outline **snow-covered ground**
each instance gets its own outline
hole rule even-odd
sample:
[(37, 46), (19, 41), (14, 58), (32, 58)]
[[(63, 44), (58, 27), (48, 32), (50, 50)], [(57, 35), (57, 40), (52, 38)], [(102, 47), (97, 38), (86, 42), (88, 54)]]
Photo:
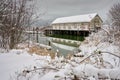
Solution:
[[(50, 55), (44, 56), (42, 56), (34, 54), (30, 54), (26, 51), (29, 49), (15, 49), (11, 50), (8, 52), (3, 53), (3, 50), (0, 54), (0, 79), (3, 80), (100, 80), (98, 79), (105, 80), (112, 80), (110, 79), (116, 80), (114, 79), (120, 80), (120, 55), (119, 46), (114, 45), (113, 43), (109, 42), (109, 38), (107, 41), (108, 36), (104, 35), (106, 34), (100, 34), (104, 32), (101, 31), (92, 35), (91, 33), (90, 37), (85, 38), (87, 39), (80, 45), (79, 50), (77, 56), (71, 56), (67, 59), (62, 56), (58, 57), (56, 55), (54, 59), (51, 59)], [(72, 50), (72, 49), (73, 48), (60, 45), (54, 44), (62, 48)], [(82, 55), (83, 56), (78, 56), (78, 55)]]
[(20, 69), (25, 68), (27, 66), (34, 65), (35, 63), (34, 59), (35, 61), (35, 57), (30, 55), (25, 52), (27, 51), (17, 50), (13, 50), (8, 53), (0, 53), (0, 79), (3, 80), (9, 80), (10, 76), (12, 76), (12, 74)]
[(75, 48), (75, 47), (65, 45), (56, 43), (51, 43), (54, 45), (62, 49), (73, 51)]
[[(57, 57), (57, 54), (54, 59), (50, 59), (52, 58), (48, 55), (46, 56), (42, 56), (34, 54), (29, 54), (27, 50), (29, 49), (15, 49), (11, 50), (8, 52), (2, 53), (5, 51), (0, 52), (0, 80), (87, 80), (85, 79), (93, 80), (97, 80), (101, 79), (108, 80), (115, 79), (120, 80), (120, 58), (119, 47), (113, 44), (107, 40), (106, 42), (106, 40), (108, 36), (103, 36), (102, 31), (99, 31), (101, 32), (91, 34), (89, 37), (87, 37), (85, 41), (81, 43), (77, 56), (70, 56), (69, 58), (65, 58), (62, 56)], [(61, 48), (69, 50), (73, 50), (75, 48), (71, 47), (65, 46), (58, 44), (55, 43), (53, 44)], [(44, 45), (40, 45), (38, 46), (45, 47), (45, 45)], [(25, 46), (25, 44), (21, 45), (24, 46)], [(81, 55), (83, 56), (78, 56)]]
[[(51, 59), (50, 56), (39, 56), (34, 54), (32, 55), (28, 54), (26, 50), (16, 50), (14, 49), (9, 52), (5, 53), (0, 53), (0, 79), (3, 80), (28, 80), (26, 79), (33, 80), (71, 80), (76, 78), (85, 80), (84, 79), (86, 78), (92, 80), (97, 80), (98, 78), (98, 77), (102, 76), (102, 78), (109, 78), (120, 79), (120, 67), (116, 66), (113, 66), (111, 69), (110, 67), (106, 68), (101, 68), (97, 66), (96, 67), (96, 63), (93, 64), (92, 61), (94, 60), (92, 60), (89, 62), (85, 61), (84, 63), (79, 63), (85, 58), (81, 58), (73, 57), (69, 60), (68, 59), (64, 59), (64, 57), (55, 57), (55, 59)], [(107, 56), (103, 58), (107, 60), (105, 61), (109, 63), (109, 60), (113, 58), (116, 60), (117, 60), (118, 59), (110, 55), (105, 55)], [(115, 63), (114, 59), (112, 63), (110, 63), (111, 65), (115, 65)], [(105, 65), (110, 66), (110, 65), (106, 63), (104, 63)], [(95, 57), (90, 57), (93, 59), (96, 57), (94, 56)], [(99, 66), (101, 64), (99, 63), (98, 63)]]

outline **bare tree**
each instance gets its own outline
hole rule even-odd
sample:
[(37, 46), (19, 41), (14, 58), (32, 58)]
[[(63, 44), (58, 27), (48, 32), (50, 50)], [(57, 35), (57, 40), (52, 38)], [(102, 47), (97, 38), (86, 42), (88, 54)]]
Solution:
[(24, 39), (25, 41), (24, 37), (24, 33), (26, 28), (30, 27), (31, 23), (32, 23), (32, 19), (34, 14), (34, 6), (33, 2), (32, 4), (33, 0), (1, 0), (0, 3), (0, 25), (1, 23), (0, 28), (0, 34), (1, 42), (5, 44), (3, 45), (8, 45), (10, 49), (14, 48), (15, 45), (23, 41)]
[(6, 17), (8, 13), (7, 12), (7, 8), (10, 3), (8, 0), (1, 0), (0, 3), (0, 43), (1, 45), (0, 46), (3, 48), (5, 48), (5, 45), (8, 43), (6, 41), (8, 37), (7, 36), (9, 35), (6, 34), (7, 30), (6, 25), (8, 24), (5, 24), (6, 19), (4, 18)]
[(120, 3), (116, 3), (118, 4), (113, 5), (109, 11), (109, 16), (112, 22), (111, 23), (110, 27), (110, 31), (112, 38), (114, 44), (119, 46), (120, 48)]
[(111, 17), (112, 23), (112, 25), (116, 27), (116, 28), (120, 30), (120, 3), (116, 3), (118, 4), (114, 4), (109, 11)]

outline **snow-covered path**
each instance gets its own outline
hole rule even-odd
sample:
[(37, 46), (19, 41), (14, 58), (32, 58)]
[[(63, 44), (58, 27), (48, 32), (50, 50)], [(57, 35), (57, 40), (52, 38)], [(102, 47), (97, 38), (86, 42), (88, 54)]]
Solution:
[(27, 66), (34, 65), (35, 63), (34, 59), (35, 61), (35, 57), (32, 56), (26, 53), (27, 54), (23, 54), (22, 55), (23, 51), (16, 51), (12, 50), (12, 51), (9, 52), (11, 53), (4, 53), (2, 54), (1, 52), (0, 57), (0, 80), (9, 80), (10, 76), (12, 76), (12, 74), (20, 69), (21, 69)]

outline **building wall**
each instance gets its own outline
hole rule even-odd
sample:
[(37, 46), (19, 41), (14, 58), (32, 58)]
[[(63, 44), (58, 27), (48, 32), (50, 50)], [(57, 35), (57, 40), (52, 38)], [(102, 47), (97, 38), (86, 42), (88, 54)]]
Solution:
[(97, 29), (101, 28), (102, 24), (102, 21), (98, 15), (90, 22), (90, 29), (91, 31), (95, 31)]
[(102, 26), (102, 22), (101, 18), (97, 15), (96, 14), (95, 18), (92, 19), (91, 22), (80, 22), (76, 23), (78, 22), (74, 23), (64, 23), (56, 24), (52, 24), (52, 29), (55, 30), (77, 30), (81, 31), (79, 30), (84, 31), (95, 31), (95, 30), (100, 28)]
[(87, 22), (84, 22), (80, 23), (68, 23), (54, 24), (52, 25), (52, 29), (57, 30), (89, 30), (89, 24), (91, 24)]

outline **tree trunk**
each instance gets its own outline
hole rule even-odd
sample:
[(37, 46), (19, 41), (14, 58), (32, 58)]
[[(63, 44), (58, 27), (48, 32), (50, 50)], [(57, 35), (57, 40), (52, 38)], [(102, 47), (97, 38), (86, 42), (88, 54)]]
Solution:
[(14, 33), (15, 35), (14, 30), (11, 31), (10, 41), (9, 48), (12, 49), (14, 48), (15, 44), (15, 38)]

